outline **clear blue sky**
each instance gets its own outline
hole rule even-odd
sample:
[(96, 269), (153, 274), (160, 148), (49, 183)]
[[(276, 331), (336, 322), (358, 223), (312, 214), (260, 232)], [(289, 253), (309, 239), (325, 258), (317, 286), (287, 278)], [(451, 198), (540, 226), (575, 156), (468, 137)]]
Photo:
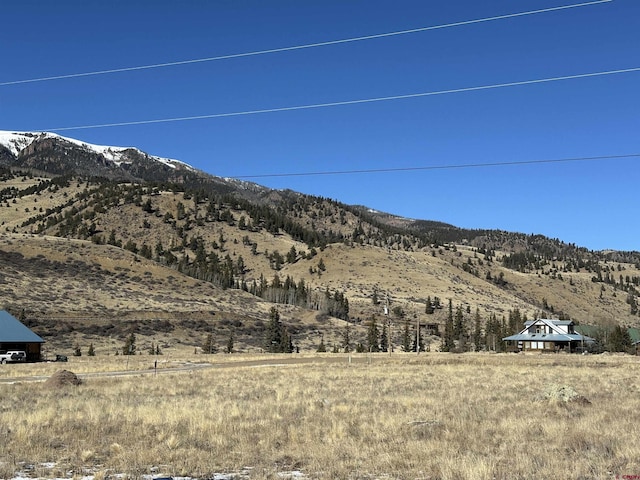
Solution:
[[(338, 45), (131, 72), (0, 86), (0, 130), (24, 131), (257, 110), (420, 93), (640, 67), (640, 1), (616, 0), (596, 5)], [(167, 123), (62, 131), (57, 133), (101, 145), (136, 146), (152, 154), (181, 160), (214, 175), (229, 176), (464, 165), (640, 153), (640, 71), (614, 75), (372, 103)], [(326, 0), (70, 1), (23, 0), (2, 3), (0, 38), (0, 83), (29, 79), (257, 51), (426, 27), (578, 3), (570, 0)], [(592, 249), (640, 250), (640, 157), (595, 161), (337, 175), (252, 178), (256, 182), (274, 188), (287, 188), (414, 218), (443, 221), (466, 228), (492, 228), (545, 235)]]

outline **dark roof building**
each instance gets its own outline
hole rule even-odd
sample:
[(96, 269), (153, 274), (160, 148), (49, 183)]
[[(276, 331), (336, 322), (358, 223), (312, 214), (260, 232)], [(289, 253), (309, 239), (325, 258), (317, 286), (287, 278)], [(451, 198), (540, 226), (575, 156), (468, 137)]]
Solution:
[(0, 351), (25, 351), (27, 355), (27, 361), (39, 361), (41, 356), (41, 347), (44, 342), (44, 340), (6, 311), (0, 309)]

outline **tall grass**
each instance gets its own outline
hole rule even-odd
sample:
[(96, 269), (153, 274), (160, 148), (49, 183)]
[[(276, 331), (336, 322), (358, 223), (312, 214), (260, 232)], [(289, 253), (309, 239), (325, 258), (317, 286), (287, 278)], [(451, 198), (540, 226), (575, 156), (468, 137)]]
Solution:
[[(122, 472), (134, 477), (155, 472), (171, 475), (204, 477), (251, 467), (251, 479), (275, 478), (277, 472), (301, 469), (309, 478), (328, 479), (427, 479), (610, 478), (615, 475), (640, 474), (640, 425), (636, 419), (639, 363), (635, 357), (428, 354), (418, 356), (381, 354), (370, 357), (372, 362), (325, 362), (323, 356), (313, 363), (257, 367), (215, 368), (166, 375), (113, 378), (89, 378), (82, 386), (51, 390), (41, 383), (6, 384), (0, 392), (0, 460), (0, 477), (34, 464), (36, 476), (80, 474), (88, 468), (102, 476)], [(592, 403), (572, 403), (550, 400), (541, 395), (550, 384), (569, 385)], [(55, 462), (57, 469), (37, 467), (46, 462)]]

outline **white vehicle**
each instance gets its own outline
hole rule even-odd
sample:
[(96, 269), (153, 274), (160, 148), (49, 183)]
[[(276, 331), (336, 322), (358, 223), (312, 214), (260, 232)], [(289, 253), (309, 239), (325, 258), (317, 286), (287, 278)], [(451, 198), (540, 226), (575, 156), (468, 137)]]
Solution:
[(26, 362), (26, 351), (0, 351), (0, 363), (5, 364), (11, 362)]

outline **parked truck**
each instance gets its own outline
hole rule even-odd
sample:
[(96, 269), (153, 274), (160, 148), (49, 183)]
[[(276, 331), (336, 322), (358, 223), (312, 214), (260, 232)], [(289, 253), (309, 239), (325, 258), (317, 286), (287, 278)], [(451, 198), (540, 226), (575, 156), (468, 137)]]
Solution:
[(4, 364), (11, 363), (26, 362), (26, 351), (0, 351), (0, 363)]

